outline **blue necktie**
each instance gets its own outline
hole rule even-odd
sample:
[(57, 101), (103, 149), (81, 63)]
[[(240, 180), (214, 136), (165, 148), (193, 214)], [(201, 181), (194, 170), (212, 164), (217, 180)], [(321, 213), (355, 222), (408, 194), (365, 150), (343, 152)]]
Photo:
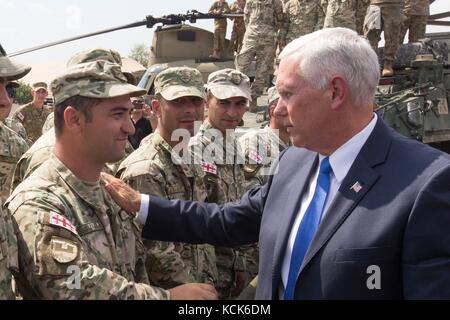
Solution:
[(295, 240), (292, 252), (288, 279), (284, 295), (284, 300), (292, 300), (294, 297), (296, 283), (302, 262), (314, 235), (318, 227), (325, 204), (330, 184), (330, 176), (331, 168), (328, 157), (322, 160), (319, 171), (316, 188), (312, 199), (301, 221)]

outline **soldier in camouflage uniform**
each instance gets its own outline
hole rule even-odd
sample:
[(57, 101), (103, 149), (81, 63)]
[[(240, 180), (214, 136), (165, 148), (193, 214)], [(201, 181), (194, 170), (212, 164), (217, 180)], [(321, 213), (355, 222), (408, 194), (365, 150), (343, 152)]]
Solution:
[[(219, 59), (224, 57), (224, 52), (226, 47), (225, 42), (226, 33), (227, 29), (227, 22), (226, 18), (214, 19), (214, 45), (213, 54), (209, 57)], [(229, 13), (230, 9), (228, 3), (224, 0), (216, 0), (210, 8), (209, 11), (210, 14), (222, 14)]]
[(363, 31), (364, 21), (369, 4), (371, 0), (321, 0), (321, 5), (326, 15), (324, 25), (325, 28), (334, 27), (344, 27), (349, 28), (358, 32), (359, 34), (364, 35)]
[[(207, 85), (207, 98), (208, 118), (200, 128), (198, 133), (191, 139), (190, 144), (194, 164), (200, 164), (204, 173), (204, 178), (208, 195), (208, 202), (225, 203), (239, 200), (243, 194), (244, 177), (242, 169), (243, 157), (234, 131), (244, 115), (250, 97), (249, 78), (241, 72), (231, 69), (224, 69), (210, 74)], [(232, 248), (216, 247), (217, 264), (219, 275), (219, 281), (215, 286), (223, 300), (238, 295), (258, 271), (257, 261), (253, 260), (256, 246), (245, 246), (233, 249)]]
[(321, 4), (324, 9), (325, 13), (324, 28), (342, 27), (351, 29), (356, 31), (356, 0), (321, 0)]
[[(54, 127), (54, 111), (48, 115), (42, 130), (43, 134), (21, 158), (20, 158), (14, 171), (12, 182), (12, 188), (15, 188), (32, 173), (52, 155), (54, 149), (55, 139), (55, 134), (54, 130), (48, 131)], [(67, 66), (69, 67), (76, 64), (99, 60), (104, 60), (122, 65), (122, 61), (120, 55), (117, 51), (108, 49), (97, 48), (92, 50), (83, 51), (75, 55), (68, 61)], [(114, 175), (121, 161), (114, 163), (107, 163), (105, 166), (103, 171)], [(126, 157), (134, 151), (134, 150), (130, 143), (127, 141), (125, 151)]]
[(434, 2), (434, 0), (405, 0), (404, 12), (406, 19), (402, 26), (400, 34), (400, 43), (403, 43), (405, 36), (407, 31), (409, 31), (409, 43), (419, 42), (419, 39), (425, 38), (425, 34), (426, 30), (427, 20), (430, 13), (430, 4)]
[(18, 161), (13, 173), (12, 184), (11, 189), (13, 190), (23, 181), (28, 177), (41, 165), (50, 158), (53, 153), (56, 140), (54, 130), (49, 130), (44, 134), (22, 155)]
[[(14, 233), (10, 215), (6, 210), (2, 210), (2, 204), (0, 200), (0, 300), (15, 298), (12, 288), (12, 278), (11, 271), (18, 271), (19, 266), (18, 262), (17, 245), (17, 240)], [(18, 64), (9, 59), (0, 44), (0, 120), (4, 120), (10, 112), (12, 106), (13, 88), (7, 85), (12, 81), (17, 80), (28, 74), (31, 69), (30, 67)], [(8, 188), (8, 192), (10, 187), (4, 185), (7, 179), (9, 168), (5, 173), (4, 169), (14, 165), (17, 160), (16, 157), (20, 157), (20, 145), (25, 143), (23, 139), (0, 122), (1, 152), (0, 164), (2, 167), (2, 190)]]
[(4, 122), (7, 127), (11, 129), (15, 132), (26, 141), (29, 146), (30, 146), (34, 143), (32, 141), (28, 139), (26, 131), (24, 127), (21, 122), (14, 118), (9, 117), (5, 119), (4, 118)]
[(30, 103), (20, 107), (14, 112), (12, 116), (23, 124), (27, 133), (28, 138), (33, 142), (34, 142), (41, 136), (42, 132), (42, 128), (45, 121), (48, 115), (51, 111), (47, 110), (44, 105), (45, 98), (48, 96), (48, 91), (47, 84), (43, 82), (40, 82), (33, 84), (32, 89), (33, 101)]
[(403, 0), (371, 0), (369, 8), (367, 12), (364, 28), (364, 32), (365, 36), (369, 41), (373, 49), (377, 52), (378, 43), (381, 39), (380, 34), (384, 31), (385, 42), (384, 53), (384, 61), (382, 73), (382, 76), (392, 76), (394, 73), (393, 68), (393, 64), (396, 59), (398, 50), (400, 45), (400, 30), (402, 25), (406, 18), (403, 13)]
[(285, 17), (283, 26), (280, 32), (280, 50), (282, 50), (286, 44), (301, 36), (322, 28), (324, 23), (324, 16), (322, 8), (320, 4), (320, 0), (289, 0), (284, 6)]
[(278, 36), (279, 31), (284, 22), (283, 3), (279, 0), (247, 0), (244, 12), (244, 18), (246, 29), (242, 49), (236, 57), (236, 68), (244, 74), (248, 74), (250, 66), (256, 56), (256, 67), (255, 78), (251, 88), (252, 101), (250, 107), (250, 111), (256, 111), (256, 106), (257, 98), (262, 94), (265, 87), (270, 86), (271, 78), (274, 72), (274, 63), (276, 51), (276, 45), (279, 41)]
[(370, 0), (356, 0), (356, 21), (355, 19), (356, 26), (356, 30), (360, 35), (364, 35), (364, 22), (368, 7), (370, 3)]
[[(233, 18), (233, 27), (230, 40), (230, 47), (232, 52), (239, 53), (242, 47), (243, 40), (245, 32), (245, 25), (244, 18)], [(244, 9), (246, 2), (245, 0), (237, 0), (231, 5), (230, 9), (231, 13), (240, 14), (244, 14)]]
[(286, 127), (289, 123), (286, 112), (282, 114), (273, 114), (279, 99), (279, 95), (275, 86), (268, 90), (270, 123), (264, 129), (251, 131), (245, 134), (239, 139), (245, 158), (244, 173), (246, 181), (245, 188), (246, 191), (258, 186), (263, 185), (267, 180), (269, 176), (271, 167), (282, 151), (291, 145), (290, 137)]
[[(124, 160), (120, 166), (117, 175), (133, 188), (143, 193), (162, 197), (168, 199), (177, 199), (199, 201), (205, 201), (207, 195), (200, 167), (189, 164), (190, 156), (187, 161), (183, 161), (180, 154), (172, 148), (184, 145), (187, 152), (188, 140), (194, 133), (194, 121), (203, 121), (205, 100), (204, 85), (201, 73), (195, 69), (184, 67), (168, 69), (158, 74), (155, 80), (155, 90), (156, 98), (152, 103), (152, 108), (159, 117), (159, 128), (152, 134), (147, 143), (139, 148)], [(214, 284), (218, 279), (214, 247), (210, 245), (194, 245), (183, 243), (178, 243), (146, 240), (145, 244), (147, 251), (147, 272), (151, 283), (166, 288), (185, 283), (198, 282)], [(184, 129), (186, 136), (184, 141), (173, 140), (172, 136), (178, 129)]]
[(140, 231), (130, 215), (117, 206), (106, 191), (100, 173), (105, 163), (119, 160), (123, 157), (127, 136), (135, 131), (129, 115), (132, 108), (130, 97), (144, 94), (146, 90), (128, 84), (119, 64), (104, 60), (98, 60), (71, 65), (65, 73), (52, 82), (52, 90), (55, 100), (55, 153), (28, 178), (17, 187), (6, 204), (18, 229), (18, 240), (20, 273), (15, 275), (20, 293), (26, 298), (43, 299), (154, 299), (215, 297), (214, 289), (205, 285), (191, 284), (167, 290), (149, 285), (145, 267), (145, 251), (140, 235)]
[(46, 120), (43, 126), (42, 130), (42, 134), (45, 134), (49, 129), (53, 128), (54, 124), (54, 114), (53, 112), (48, 115)]

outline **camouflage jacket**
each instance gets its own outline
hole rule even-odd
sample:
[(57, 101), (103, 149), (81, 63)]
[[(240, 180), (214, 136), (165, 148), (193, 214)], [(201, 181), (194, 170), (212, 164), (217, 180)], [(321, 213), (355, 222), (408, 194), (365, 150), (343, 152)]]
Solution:
[(277, 35), (280, 28), (282, 28), (284, 22), (283, 3), (279, 0), (247, 0), (244, 10), (244, 19), (246, 27), (246, 32), (245, 37), (249, 40), (258, 40), (267, 39), (270, 41)]
[[(147, 144), (140, 147), (123, 161), (118, 170), (117, 175), (135, 189), (143, 193), (159, 196), (168, 199), (175, 199), (204, 201), (206, 197), (206, 192), (199, 166), (194, 166), (182, 163), (181, 159), (167, 142), (161, 137), (159, 133), (155, 131), (150, 137)], [(218, 277), (214, 247), (210, 245), (195, 245), (183, 243), (178, 243), (146, 240), (145, 244), (147, 249), (147, 272), (151, 282), (165, 288), (189, 282), (215, 283)], [(173, 159), (176, 159), (178, 164), (174, 163)]]
[(189, 141), (190, 149), (193, 155), (194, 164), (201, 165), (205, 175), (204, 177), (208, 195), (208, 201), (221, 204), (228, 202), (238, 201), (244, 193), (242, 183), (245, 179), (242, 169), (242, 165), (244, 161), (243, 155), (238, 142), (234, 134), (230, 134), (224, 142), (223, 135), (206, 120), (199, 129), (198, 133)]
[(8, 211), (0, 208), (0, 300), (9, 299), (7, 300), (14, 299), (15, 296), (12, 290), (12, 276), (11, 271), (18, 272), (18, 263), (17, 240), (14, 234), (13, 228)]
[(0, 199), (3, 203), (7, 199), (10, 194), (11, 188), (11, 183), (13, 179), (13, 175), (14, 169), (21, 156), (28, 150), (28, 145), (23, 138), (4, 124), (0, 122), (0, 189), (1, 187), (0, 195)]
[(22, 123), (25, 128), (29, 139), (34, 142), (42, 135), (42, 129), (47, 117), (50, 112), (44, 107), (40, 109), (33, 108), (33, 102), (28, 104), (20, 107), (13, 115), (13, 116)]
[(56, 157), (52, 156), (13, 192), (6, 205), (17, 227), (20, 273), (16, 279), (20, 293), (26, 298), (45, 299), (168, 299), (169, 294), (166, 290), (150, 286), (145, 270), (145, 251), (140, 235), (140, 231), (130, 215), (119, 208), (106, 191), (101, 180), (95, 185), (83, 183)]
[[(234, 21), (233, 28), (236, 30), (240, 30), (245, 32), (245, 25), (244, 18), (234, 18), (233, 21)], [(238, 14), (243, 14), (244, 12), (244, 6), (241, 7), (239, 3), (236, 1), (231, 5), (230, 10), (230, 12)]]
[[(238, 142), (234, 134), (229, 134), (224, 144), (223, 139), (223, 135), (206, 120), (199, 129), (198, 133), (190, 140), (190, 147), (194, 164), (201, 164), (208, 195), (207, 201), (221, 204), (228, 202), (239, 201), (244, 192), (244, 184), (245, 180), (242, 168), (244, 161), (243, 155)], [(217, 262), (220, 280), (218, 284), (220, 296), (220, 298), (229, 298), (228, 290), (233, 291), (235, 271), (246, 272), (251, 278), (257, 271), (257, 253), (256, 244), (234, 248), (216, 247)]]
[(280, 31), (280, 39), (285, 41), (286, 44), (303, 35), (310, 33), (323, 27), (324, 19), (324, 11), (323, 11), (319, 0), (290, 0), (285, 4), (284, 9), (285, 17), (283, 25)]
[(267, 182), (272, 164), (277, 160), (280, 153), (285, 149), (291, 145), (291, 143), (286, 143), (282, 140), (280, 138), (277, 132), (268, 126), (263, 129), (255, 130), (245, 134), (239, 140), (240, 144), (245, 156), (244, 172), (246, 181), (245, 188), (249, 190), (257, 186), (262, 185)]
[(409, 16), (413, 15), (418, 16), (429, 16), (430, 12), (430, 0), (405, 0), (404, 11), (405, 14)]
[(12, 183), (12, 189), (14, 189), (23, 181), (29, 176), (42, 164), (47, 160), (48, 160), (53, 153), (55, 141), (55, 137), (54, 130), (52, 130), (47, 132), (43, 135), (22, 155), (18, 161), (13, 174)]
[(42, 134), (44, 134), (50, 129), (54, 127), (54, 114), (53, 112), (48, 115), (44, 124), (42, 128)]
[(22, 123), (15, 118), (7, 117), (9, 118), (4, 119), (4, 121), (5, 125), (21, 136), (27, 143), (30, 147), (32, 145), (32, 141), (28, 139), (25, 127), (22, 124)]
[[(228, 13), (230, 12), (230, 8), (227, 2), (225, 0), (222, 4), (220, 1), (215, 1), (210, 8), (209, 11), (210, 14), (223, 14)], [(226, 29), (227, 25), (227, 20), (228, 19), (225, 18), (221, 19), (214, 19), (214, 24), (216, 29)]]

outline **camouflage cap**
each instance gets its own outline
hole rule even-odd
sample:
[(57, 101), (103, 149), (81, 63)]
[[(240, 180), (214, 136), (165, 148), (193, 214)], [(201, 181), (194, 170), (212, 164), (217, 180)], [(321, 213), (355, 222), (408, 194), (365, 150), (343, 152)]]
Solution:
[(121, 67), (122, 63), (122, 60), (120, 55), (117, 51), (109, 49), (99, 48), (95, 48), (93, 49), (79, 52), (69, 59), (67, 63), (67, 67), (77, 64), (95, 61), (101, 60), (110, 61), (108, 62), (119, 64)]
[(276, 87), (275, 86), (268, 89), (268, 100), (269, 106), (273, 103), (280, 98), (279, 92), (278, 91)]
[[(83, 51), (76, 54), (67, 62), (67, 67), (77, 64), (95, 61), (100, 60), (104, 60), (119, 64), (122, 67), (122, 59), (119, 52), (111, 49), (99, 48), (95, 48), (89, 50)], [(122, 71), (126, 78), (127, 78), (127, 82), (135, 86), (137, 83), (136, 77), (131, 73)]]
[(64, 73), (52, 81), (51, 88), (56, 105), (74, 96), (80, 96), (90, 98), (112, 98), (125, 95), (138, 96), (146, 94), (146, 90), (127, 83), (127, 79), (122, 72), (120, 64), (105, 60), (96, 60), (73, 65), (69, 66)]
[(206, 99), (203, 79), (201, 73), (196, 69), (185, 67), (172, 67), (174, 68), (169, 68), (159, 73), (155, 79), (155, 94), (161, 94), (164, 99), (170, 101), (181, 97), (190, 96), (194, 96)]
[(31, 67), (13, 62), (6, 54), (6, 52), (0, 44), (0, 77), (4, 78), (9, 81), (17, 80), (23, 77), (31, 71)]
[(34, 91), (38, 91), (39, 89), (43, 89), (47, 91), (48, 91), (48, 85), (44, 82), (37, 82), (32, 85), (32, 87)]
[(221, 99), (227, 99), (233, 97), (244, 97), (250, 101), (252, 100), (251, 96), (250, 83), (250, 79), (246, 75), (241, 72), (237, 70), (228, 68), (214, 72), (209, 75), (208, 81), (206, 86), (216, 98)]

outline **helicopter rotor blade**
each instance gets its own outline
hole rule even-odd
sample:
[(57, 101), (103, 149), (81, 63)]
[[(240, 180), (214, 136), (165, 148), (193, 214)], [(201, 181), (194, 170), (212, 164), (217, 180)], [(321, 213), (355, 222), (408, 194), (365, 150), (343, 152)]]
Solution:
[(430, 20), (432, 21), (428, 21), (427, 24), (428, 25), (445, 26), (450, 26), (450, 21), (440, 21)]
[(446, 11), (448, 12), (443, 12), (438, 14), (430, 15), (428, 18), (428, 20), (433, 20), (440, 19), (448, 17), (450, 17), (450, 11)]
[(115, 31), (138, 27), (145, 25), (148, 28), (152, 28), (157, 23), (162, 23), (163, 25), (176, 24), (180, 24), (187, 21), (194, 23), (198, 20), (203, 19), (221, 19), (243, 17), (243, 14), (207, 14), (192, 10), (185, 14), (173, 14), (164, 16), (159, 18), (155, 18), (152, 16), (146, 16), (145, 20), (117, 27), (81, 35), (53, 42), (30, 48), (11, 53), (9, 56), (12, 57), (35, 51), (46, 48), (73, 41), (82, 39)]
[(9, 56), (12, 57), (20, 55), (31, 52), (65, 43), (94, 36), (111, 32), (121, 30), (138, 27), (149, 24), (147, 20), (137, 22), (117, 27), (103, 30), (86, 34), (57, 41), (30, 48), (11, 53)]

